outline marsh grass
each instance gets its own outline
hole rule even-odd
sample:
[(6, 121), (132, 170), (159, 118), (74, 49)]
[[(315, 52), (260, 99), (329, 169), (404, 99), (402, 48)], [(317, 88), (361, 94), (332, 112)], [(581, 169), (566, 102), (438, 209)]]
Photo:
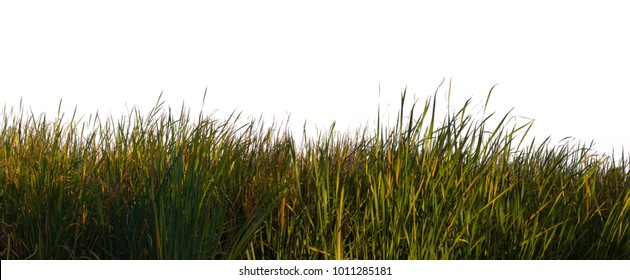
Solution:
[(402, 93), (400, 112), (394, 126), (388, 127), (380, 123), (380, 109), (376, 129), (339, 133), (332, 124), (329, 130), (296, 142), (287, 129), (254, 120), (245, 121), (236, 113), (221, 121), (201, 114), (195, 120), (183, 109), (178, 117), (160, 100), (146, 115), (134, 109), (118, 121), (101, 119), (96, 115), (85, 120), (61, 115), (53, 119), (4, 108), (0, 134), (0, 182), (1, 220), (0, 250), (2, 259), (630, 259), (630, 180), (628, 159), (599, 156), (587, 146), (566, 141), (552, 146), (548, 138), (541, 142), (524, 142), (532, 124), (509, 125), (510, 115), (497, 116), (483, 112), (471, 112), (470, 101), (441, 119), (435, 114), (437, 93), (423, 104), (415, 102), (405, 111), (406, 93)]

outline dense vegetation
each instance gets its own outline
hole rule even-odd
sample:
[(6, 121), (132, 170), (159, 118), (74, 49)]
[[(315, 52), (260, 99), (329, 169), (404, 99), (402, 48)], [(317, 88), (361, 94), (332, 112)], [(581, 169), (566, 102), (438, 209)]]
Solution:
[[(523, 141), (532, 123), (508, 126), (510, 115), (496, 116), (482, 112), (470, 113), (469, 103), (438, 120), (435, 111), (436, 97), (405, 111), (403, 93), (398, 121), (390, 128), (378, 122), (375, 128), (340, 134), (332, 125), (328, 131), (296, 142), (290, 133), (274, 124), (266, 128), (262, 121), (243, 121), (236, 113), (221, 121), (201, 114), (195, 121), (185, 111), (176, 117), (159, 102), (146, 116), (135, 109), (118, 121), (92, 116), (87, 120), (58, 116), (54, 121), (5, 107), (0, 125), (0, 258), (5, 259), (630, 259), (630, 160), (597, 155), (590, 147), (565, 141), (553, 146), (549, 141)], [(489, 126), (490, 119), (499, 125)]]

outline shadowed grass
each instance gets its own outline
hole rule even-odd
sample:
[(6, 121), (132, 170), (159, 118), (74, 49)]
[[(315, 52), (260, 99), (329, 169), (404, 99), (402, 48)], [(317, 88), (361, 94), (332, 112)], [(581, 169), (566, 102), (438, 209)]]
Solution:
[(184, 109), (175, 117), (159, 98), (154, 108), (144, 116), (135, 108), (117, 122), (110, 118), (102, 122), (98, 114), (85, 120), (73, 116), (67, 122), (61, 113), (53, 122), (41, 116), (4, 109), (0, 134), (0, 182), (1, 220), (0, 250), (2, 259), (415, 259), (630, 259), (630, 203), (629, 160), (596, 155), (588, 146), (561, 141), (560, 145), (551, 145), (548, 138), (540, 143), (523, 141), (532, 123), (509, 126), (510, 114), (498, 116), (484, 112), (470, 112), (469, 101), (439, 121), (435, 111), (437, 93), (423, 104), (414, 103), (405, 111), (406, 92), (403, 92), (396, 124), (391, 128), (380, 123), (380, 114), (374, 131), (365, 129), (340, 134), (333, 124), (329, 130), (296, 143), (290, 133), (274, 124), (267, 128), (262, 121), (243, 121), (237, 113), (222, 121), (201, 115), (194, 121)]

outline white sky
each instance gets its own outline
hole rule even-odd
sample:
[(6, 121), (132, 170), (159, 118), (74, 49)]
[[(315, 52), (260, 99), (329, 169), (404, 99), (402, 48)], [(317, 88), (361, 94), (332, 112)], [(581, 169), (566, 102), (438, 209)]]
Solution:
[(301, 132), (304, 120), (325, 130), (334, 119), (341, 129), (354, 128), (375, 121), (381, 86), (381, 109), (396, 113), (402, 87), (408, 87), (409, 96), (419, 98), (421, 103), (433, 93), (443, 78), (453, 80), (452, 100), (457, 109), (468, 97), (480, 105), (492, 85), (499, 84), (493, 93), (490, 110), (503, 114), (515, 107), (515, 114), (535, 119), (532, 133), (541, 138), (552, 135), (554, 142), (571, 135), (585, 142), (595, 140), (600, 151), (609, 152), (611, 147), (630, 149), (629, 108), (630, 84), (629, 1), (380, 1), (171, 1), (21, 1), (0, 1), (0, 103), (17, 107), (21, 97), (27, 108), (56, 115), (59, 100), (63, 99), (62, 110), (69, 114), (78, 106), (78, 113), (87, 115), (96, 111), (118, 117), (135, 105), (146, 112), (154, 104), (162, 90), (168, 104), (178, 110), (184, 101), (196, 117), (206, 86), (208, 91), (204, 113), (218, 110), (217, 116), (226, 115), (236, 109), (246, 115), (282, 119), (291, 114), (290, 126)]

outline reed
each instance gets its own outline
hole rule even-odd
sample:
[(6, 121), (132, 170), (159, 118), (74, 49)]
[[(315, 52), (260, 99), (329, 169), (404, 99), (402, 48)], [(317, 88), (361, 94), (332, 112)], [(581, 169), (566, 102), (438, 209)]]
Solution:
[(1, 259), (630, 259), (630, 161), (623, 154), (621, 159), (597, 155), (590, 146), (564, 141), (554, 146), (548, 138), (541, 142), (524, 141), (532, 123), (510, 125), (510, 113), (500, 116), (484, 112), (471, 112), (470, 101), (440, 119), (436, 114), (437, 92), (423, 104), (415, 101), (407, 111), (405, 90), (396, 123), (391, 128), (381, 123), (379, 110), (376, 127), (341, 133), (333, 126), (315, 136), (304, 135), (298, 144), (286, 128), (256, 120), (245, 120), (235, 112), (223, 121), (201, 114), (194, 120), (184, 108), (178, 117), (159, 98), (154, 108), (144, 115), (135, 107), (123, 118), (102, 120), (97, 114), (86, 119), (67, 118), (60, 112), (55, 120), (25, 112), (21, 104), (17, 110), (4, 108), (0, 134), (0, 178), (1, 224), (0, 247)]

